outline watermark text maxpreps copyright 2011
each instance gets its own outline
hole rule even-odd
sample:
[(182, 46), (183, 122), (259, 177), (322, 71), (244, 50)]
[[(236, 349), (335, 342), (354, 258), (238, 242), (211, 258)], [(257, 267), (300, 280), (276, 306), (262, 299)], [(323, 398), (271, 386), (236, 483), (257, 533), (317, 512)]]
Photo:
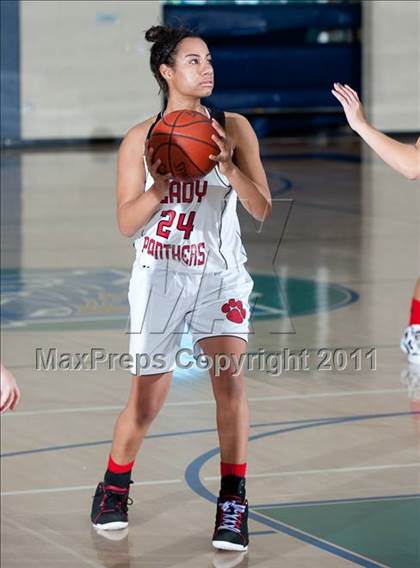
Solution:
[[(273, 376), (278, 376), (286, 372), (328, 371), (343, 372), (375, 371), (377, 367), (377, 353), (374, 347), (358, 347), (351, 350), (340, 348), (301, 349), (297, 350), (286, 348), (279, 351), (267, 351), (261, 347), (257, 352), (249, 352), (239, 355), (235, 354), (220, 353), (212, 357), (203, 353), (195, 356), (191, 348), (180, 348), (175, 354), (175, 365), (180, 369), (189, 369), (194, 366), (202, 370), (214, 369), (214, 375), (219, 376), (221, 372), (230, 369), (231, 374), (237, 375), (243, 371), (250, 372), (261, 372)], [(57, 348), (36, 348), (35, 369), (41, 371), (65, 371), (128, 370), (135, 374), (147, 374), (147, 370), (154, 373), (169, 368), (167, 355), (163, 353), (156, 353), (151, 356), (145, 353), (139, 353), (134, 357), (128, 353), (114, 353), (98, 347), (94, 347), (83, 353), (60, 352)]]

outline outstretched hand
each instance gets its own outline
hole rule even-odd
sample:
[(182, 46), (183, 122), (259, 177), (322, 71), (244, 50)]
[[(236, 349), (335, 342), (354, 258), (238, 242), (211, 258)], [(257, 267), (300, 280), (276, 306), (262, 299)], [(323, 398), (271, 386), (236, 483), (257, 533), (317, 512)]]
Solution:
[(349, 125), (356, 133), (360, 127), (368, 122), (365, 115), (363, 107), (359, 99), (357, 92), (355, 91), (347, 84), (343, 85), (340, 83), (334, 83), (334, 87), (331, 92), (339, 101), (342, 105)]

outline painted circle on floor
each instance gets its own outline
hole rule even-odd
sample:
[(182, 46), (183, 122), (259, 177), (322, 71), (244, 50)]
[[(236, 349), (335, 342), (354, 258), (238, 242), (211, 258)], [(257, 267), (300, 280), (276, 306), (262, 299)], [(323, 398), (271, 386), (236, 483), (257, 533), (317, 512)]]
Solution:
[[(2, 301), (2, 329), (24, 330), (111, 329), (128, 329), (128, 303), (127, 294), (130, 276), (130, 270), (109, 269), (27, 270), (3, 270), (1, 277)], [(293, 317), (315, 314), (340, 308), (347, 306), (358, 299), (358, 294), (351, 289), (339, 284), (292, 277), (284, 278), (274, 274), (252, 274), (254, 286), (250, 299), (253, 320), (289, 319)]]

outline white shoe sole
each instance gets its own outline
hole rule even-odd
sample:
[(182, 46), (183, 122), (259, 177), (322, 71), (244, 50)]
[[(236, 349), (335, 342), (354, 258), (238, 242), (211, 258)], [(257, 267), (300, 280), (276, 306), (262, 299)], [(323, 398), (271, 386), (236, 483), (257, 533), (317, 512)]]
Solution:
[(213, 540), (212, 543), (213, 547), (214, 547), (220, 550), (239, 551), (246, 551), (248, 548), (248, 546), (239, 545), (239, 544), (230, 543), (225, 541), (221, 541)]
[(129, 530), (127, 526), (125, 529), (115, 530), (110, 530), (94, 529), (95, 533), (99, 536), (113, 542), (117, 542), (122, 540), (126, 538), (128, 536)]
[(111, 522), (113, 523), (101, 524), (92, 524), (95, 529), (106, 530), (119, 530), (128, 527), (128, 522)]

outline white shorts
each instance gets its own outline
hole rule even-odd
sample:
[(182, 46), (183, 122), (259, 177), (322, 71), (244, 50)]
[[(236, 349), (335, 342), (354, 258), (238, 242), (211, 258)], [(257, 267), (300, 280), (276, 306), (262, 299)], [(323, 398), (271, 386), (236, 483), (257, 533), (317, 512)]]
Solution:
[(197, 357), (202, 351), (196, 343), (203, 338), (224, 335), (236, 336), (248, 341), (250, 308), (249, 299), (254, 283), (244, 265), (223, 271), (203, 274), (193, 274), (143, 266), (135, 262), (133, 266), (128, 295), (130, 307), (130, 342), (129, 351), (131, 358), (130, 370), (133, 375), (154, 374), (171, 371), (176, 367), (177, 357), (183, 357), (180, 353), (181, 341), (185, 333), (191, 333), (193, 341), (193, 356)]

